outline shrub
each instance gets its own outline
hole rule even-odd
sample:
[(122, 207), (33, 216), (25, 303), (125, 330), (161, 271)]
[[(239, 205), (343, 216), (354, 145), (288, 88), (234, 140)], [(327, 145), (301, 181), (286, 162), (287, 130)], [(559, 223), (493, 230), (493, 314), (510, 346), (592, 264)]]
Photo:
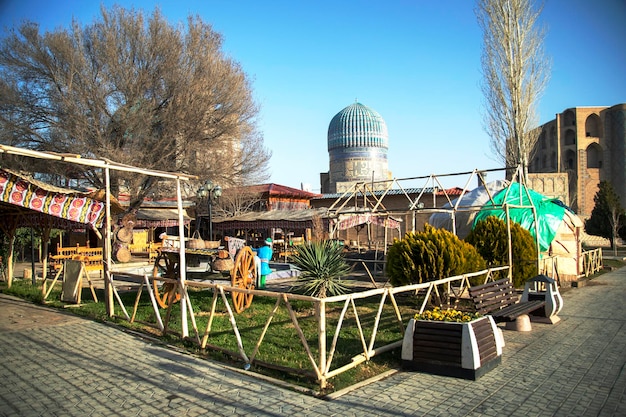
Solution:
[[(508, 265), (508, 240), (506, 222), (494, 216), (490, 216), (483, 220), (479, 221), (464, 240), (474, 246), (490, 267)], [(511, 223), (512, 259), (513, 263), (512, 268), (513, 285), (517, 288), (522, 287), (528, 279), (537, 275), (537, 262), (536, 243), (530, 232), (516, 223)], [(507, 276), (507, 271), (503, 271), (498, 274), (502, 277)]]
[(342, 278), (349, 273), (350, 269), (342, 256), (343, 246), (334, 241), (325, 240), (327, 241), (309, 242), (295, 247), (295, 255), (292, 262), (301, 272), (293, 289), (317, 297), (323, 297), (341, 294), (346, 292), (348, 288), (342, 281)]
[(421, 283), (484, 269), (486, 264), (484, 260), (473, 246), (461, 240), (449, 231), (442, 229), (437, 229), (427, 224), (423, 232), (409, 232), (400, 240), (396, 239), (388, 251), (386, 271), (392, 285), (397, 286)]

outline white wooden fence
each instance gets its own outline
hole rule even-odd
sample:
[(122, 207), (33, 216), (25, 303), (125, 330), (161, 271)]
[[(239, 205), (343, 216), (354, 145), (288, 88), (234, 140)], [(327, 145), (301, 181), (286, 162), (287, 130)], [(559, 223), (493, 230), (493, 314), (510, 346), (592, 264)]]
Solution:
[(599, 271), (603, 268), (602, 252), (602, 248), (596, 248), (596, 249), (585, 251), (583, 253), (583, 268), (584, 276), (587, 277)]
[[(443, 300), (453, 298), (457, 300), (466, 293), (470, 278), (478, 276), (482, 277), (481, 282), (490, 281), (495, 271), (509, 269), (505, 266), (419, 284), (396, 287), (388, 287), (324, 298), (319, 298), (290, 293), (261, 290), (249, 290), (208, 282), (187, 281), (184, 288), (179, 287), (181, 294), (181, 300), (185, 300), (193, 329), (192, 338), (203, 350), (210, 346), (213, 321), (217, 314), (223, 315), (225, 313), (216, 309), (218, 299), (223, 300), (237, 345), (237, 352), (228, 352), (239, 357), (248, 365), (253, 363), (264, 341), (265, 336), (279, 307), (284, 304), (301, 345), (311, 367), (305, 371), (316, 378), (321, 388), (326, 387), (328, 379), (353, 368), (379, 354), (401, 347), (405, 325), (411, 317), (403, 317), (396, 299), (399, 294), (411, 294), (417, 297), (424, 297), (418, 312), (423, 312), (429, 301), (441, 304)], [(231, 306), (232, 297), (227, 296), (234, 292), (252, 294), (256, 297), (267, 297), (276, 299), (274, 307), (268, 316), (259, 337), (254, 346), (244, 346), (237, 322), (237, 318)], [(116, 291), (115, 296), (127, 320), (134, 321), (142, 290), (146, 288), (149, 294), (156, 318), (155, 326), (165, 334), (168, 330), (171, 306), (167, 310), (163, 319), (157, 306), (152, 287), (152, 280), (175, 282), (179, 281), (151, 277), (147, 275), (116, 274), (118, 281), (132, 281), (140, 284), (132, 314), (127, 311)], [(346, 319), (349, 309), (352, 313), (354, 320), (350, 321), (356, 328), (361, 343), (361, 353), (352, 357), (348, 363), (336, 363), (338, 340), (343, 332), (349, 331)], [(190, 288), (210, 290), (212, 294), (211, 306), (208, 312), (208, 320), (206, 329), (198, 329), (195, 313), (187, 293)], [(299, 318), (292, 306), (293, 300), (303, 300), (313, 304), (312, 314), (317, 322), (317, 354), (313, 354), (313, 347), (310, 343), (311, 335), (305, 335), (300, 324), (300, 320), (311, 319), (311, 316)], [(376, 339), (384, 306), (392, 306), (400, 332), (399, 339), (385, 344)], [(356, 305), (360, 299), (378, 299), (378, 309), (374, 319), (370, 326), (360, 316)], [(330, 346), (327, 340), (327, 310), (336, 309), (338, 305), (342, 307)], [(303, 372), (278, 363), (273, 365), (279, 370)]]
[[(588, 277), (603, 269), (603, 261), (602, 248), (596, 248), (596, 249), (584, 251), (582, 253), (582, 270), (580, 274), (578, 274), (577, 278), (583, 277)], [(560, 282), (559, 263), (559, 256), (547, 256), (542, 258), (539, 263), (539, 273), (553, 278)]]

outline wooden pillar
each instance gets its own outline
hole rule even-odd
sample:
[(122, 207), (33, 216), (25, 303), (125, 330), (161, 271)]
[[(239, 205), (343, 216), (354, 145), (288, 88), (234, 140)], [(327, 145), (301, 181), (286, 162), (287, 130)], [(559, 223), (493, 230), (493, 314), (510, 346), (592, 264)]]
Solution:
[(110, 207), (111, 203), (110, 188), (110, 169), (106, 166), (104, 170), (105, 182), (105, 195), (106, 197), (105, 212), (104, 251), (103, 249), (104, 262), (103, 266), (105, 270), (104, 276), (105, 278), (105, 301), (107, 316), (112, 317), (114, 313), (114, 304), (111, 267), (112, 267), (111, 256), (112, 256), (111, 239), (111, 214)]
[(179, 250), (179, 273), (180, 275), (179, 280), (181, 296), (180, 304), (181, 310), (181, 327), (182, 337), (184, 338), (189, 337), (187, 315), (187, 300), (186, 291), (183, 291), (186, 285), (186, 275), (185, 242), (185, 229), (182, 202), (182, 196), (180, 178), (176, 178), (176, 182), (177, 202), (179, 230), (179, 243), (180, 241)]
[(321, 386), (325, 386), (325, 379), (323, 375), (326, 373), (326, 320), (325, 309), (326, 305), (323, 300), (316, 303), (315, 308), (317, 313), (318, 319), (318, 336), (319, 358), (319, 368), (323, 378), (320, 382)]

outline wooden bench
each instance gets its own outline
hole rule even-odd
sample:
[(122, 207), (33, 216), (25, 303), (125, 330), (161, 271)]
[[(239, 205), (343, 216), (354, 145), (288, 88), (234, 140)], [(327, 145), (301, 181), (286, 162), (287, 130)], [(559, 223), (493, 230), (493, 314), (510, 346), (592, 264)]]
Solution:
[(528, 314), (545, 306), (545, 301), (539, 300), (520, 302), (519, 297), (510, 279), (506, 278), (500, 280), (487, 283), (469, 288), (469, 293), (474, 303), (477, 312), (484, 315), (491, 315), (495, 322), (512, 322), (516, 321), (518, 317)]

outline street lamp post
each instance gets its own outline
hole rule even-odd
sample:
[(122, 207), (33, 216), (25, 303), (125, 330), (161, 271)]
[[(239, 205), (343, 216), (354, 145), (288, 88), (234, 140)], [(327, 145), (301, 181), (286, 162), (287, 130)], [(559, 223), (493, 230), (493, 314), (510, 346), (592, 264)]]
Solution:
[[(209, 229), (209, 240), (213, 240), (212, 213), (212, 208), (213, 200), (218, 198), (221, 196), (222, 190), (220, 186), (213, 184), (209, 179), (198, 189), (197, 194), (198, 198), (201, 199), (207, 198), (208, 211)], [(199, 223), (197, 221), (197, 229)]]

